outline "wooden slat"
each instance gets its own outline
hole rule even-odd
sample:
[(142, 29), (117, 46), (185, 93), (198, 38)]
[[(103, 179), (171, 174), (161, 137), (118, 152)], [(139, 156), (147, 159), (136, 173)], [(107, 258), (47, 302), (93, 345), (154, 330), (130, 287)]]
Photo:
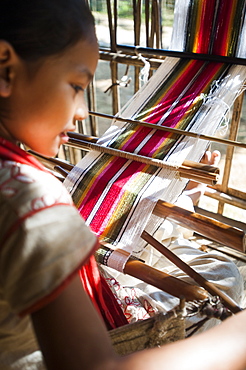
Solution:
[(179, 298), (184, 297), (187, 301), (198, 300), (202, 300), (206, 298), (207, 294), (205, 290), (195, 285), (189, 284), (180, 279), (178, 279), (170, 275), (153, 268), (140, 261), (132, 259), (128, 261), (125, 266), (124, 271), (125, 274), (128, 274), (141, 280), (148, 284), (156, 287), (174, 296)]
[[(237, 138), (238, 131), (239, 129), (240, 117), (242, 109), (244, 94), (241, 94), (235, 101), (234, 106), (231, 123), (230, 131), (229, 136), (229, 140), (231, 140), (235, 141)], [(222, 180), (222, 192), (226, 193), (228, 186), (231, 172), (234, 149), (234, 147), (232, 146), (228, 146), (227, 148), (225, 161), (225, 165)], [(218, 208), (218, 213), (222, 215), (224, 208), (224, 202), (219, 201)]]
[(209, 197), (217, 200), (224, 204), (229, 204), (242, 209), (246, 209), (246, 200), (241, 199), (228, 194), (228, 193), (221, 192), (216, 190), (212, 188), (207, 188), (204, 194)]
[(244, 231), (225, 224), (216, 220), (207, 217), (194, 212), (189, 211), (180, 207), (174, 205), (170, 203), (159, 200), (154, 209), (152, 213), (160, 217), (167, 217), (175, 222), (179, 223), (183, 226), (219, 243), (238, 250), (244, 252), (245, 252), (245, 235)]

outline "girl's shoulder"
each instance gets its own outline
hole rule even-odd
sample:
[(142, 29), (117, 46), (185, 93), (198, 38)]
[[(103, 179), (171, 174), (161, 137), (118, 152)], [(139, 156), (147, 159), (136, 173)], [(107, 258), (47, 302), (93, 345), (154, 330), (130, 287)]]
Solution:
[(42, 171), (32, 166), (15, 162), (0, 160), (0, 196), (12, 207), (18, 207), (18, 211), (19, 215), (42, 208), (49, 207), (53, 205), (62, 204), (72, 205), (73, 203), (71, 197), (61, 182), (52, 174), (48, 172)]

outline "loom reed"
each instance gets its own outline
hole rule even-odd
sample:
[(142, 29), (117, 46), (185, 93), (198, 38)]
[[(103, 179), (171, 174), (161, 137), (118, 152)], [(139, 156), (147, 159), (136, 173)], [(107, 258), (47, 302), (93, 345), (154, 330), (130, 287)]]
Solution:
[[(184, 160), (182, 166), (186, 167), (190, 167), (194, 168), (208, 172), (219, 174), (219, 168), (214, 166), (209, 165), (198, 162), (196, 162), (188, 160)], [(97, 142), (99, 138), (95, 136), (89, 135), (85, 135), (80, 133), (74, 132), (68, 132), (69, 137), (84, 141), (87, 141), (93, 143), (97, 143)]]
[[(77, 148), (88, 150), (93, 150), (115, 156), (143, 163), (149, 165), (153, 165), (157, 167), (164, 168), (168, 169), (172, 171), (176, 171), (182, 177), (194, 180), (195, 181), (202, 182), (206, 184), (213, 185), (218, 181), (218, 169), (212, 166), (209, 166), (210, 172), (204, 171), (205, 170), (196, 166), (193, 168), (190, 166), (182, 165), (178, 167), (170, 165), (160, 160), (139, 155), (108, 147), (101, 146), (101, 145), (72, 137), (70, 136), (74, 134), (69, 133), (70, 138), (66, 145), (71, 146)], [(189, 162), (190, 164), (193, 162)]]
[[(216, 182), (218, 174), (217, 172), (217, 168), (212, 166), (208, 166), (189, 161), (187, 162), (188, 166), (182, 166), (182, 173), (179, 166), (180, 177), (181, 176), (194, 180), (201, 182), (208, 183), (210, 184)], [(66, 162), (65, 162), (60, 159), (56, 158), (49, 158), (35, 152), (29, 149), (29, 153), (37, 157), (47, 166), (51, 169), (54, 169), (54, 165), (60, 166), (66, 170), (70, 171), (75, 166)], [(90, 136), (89, 137), (89, 142), (80, 141), (78, 146), (76, 141), (73, 146), (76, 148), (80, 148), (88, 150), (90, 148), (90, 140), (94, 142), (95, 138)], [(118, 155), (123, 156), (125, 152), (119, 151), (114, 153), (114, 155)], [(194, 164), (194, 171), (196, 172), (196, 175), (192, 175), (191, 172), (193, 170), (191, 166)], [(137, 155), (137, 160), (140, 161), (141, 157)], [(105, 148), (98, 145), (98, 149)], [(212, 172), (207, 172), (208, 168)], [(71, 140), (77, 140), (72, 138), (71, 138)], [(75, 135), (84, 136), (79, 134)], [(108, 147), (110, 153), (111, 155), (110, 149)], [(149, 164), (153, 164), (151, 161)], [(147, 157), (143, 157), (145, 158), (150, 159)], [(58, 171), (59, 173), (59, 168)]]

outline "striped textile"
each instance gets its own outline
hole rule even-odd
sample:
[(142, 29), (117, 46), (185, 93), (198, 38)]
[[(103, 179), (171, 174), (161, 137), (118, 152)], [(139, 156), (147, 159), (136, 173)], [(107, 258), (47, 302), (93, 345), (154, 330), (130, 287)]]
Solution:
[[(163, 169), (133, 161), (96, 152), (90, 152), (71, 172), (65, 180), (65, 184), (71, 193), (74, 201), (86, 222), (104, 243), (119, 247), (137, 255), (144, 245), (140, 237), (144, 228), (152, 233), (158, 225), (159, 220), (151, 214), (157, 200), (161, 198), (170, 202), (174, 202), (186, 184), (186, 180), (179, 179), (176, 172), (169, 169)], [(212, 62), (166, 58), (161, 67), (120, 112), (121, 116), (144, 121), (155, 124), (210, 135), (214, 134), (228, 112), (229, 108), (242, 88), (246, 75), (245, 67)], [(245, 0), (177, 0), (175, 8), (174, 30), (172, 44), (172, 49), (203, 53), (245, 57)], [(136, 124), (122, 123), (115, 121), (99, 141), (100, 144), (154, 158), (160, 159), (171, 166), (180, 166), (185, 159), (199, 161), (208, 144), (204, 141), (163, 131), (142, 127)]]

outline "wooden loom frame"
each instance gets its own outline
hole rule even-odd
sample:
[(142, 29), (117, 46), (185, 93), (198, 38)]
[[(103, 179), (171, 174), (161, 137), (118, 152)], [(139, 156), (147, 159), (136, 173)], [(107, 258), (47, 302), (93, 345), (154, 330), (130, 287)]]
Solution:
[[(222, 303), (233, 313), (239, 312), (241, 309), (236, 302), (217, 288), (214, 284), (205, 279), (193, 269), (147, 232), (143, 231), (141, 238), (151, 245), (166, 257), (196, 282), (199, 286), (192, 285), (163, 272), (157, 270), (147, 265), (142, 261), (130, 256), (125, 264), (124, 273), (135, 277), (147, 283), (165, 291), (179, 298), (183, 297), (187, 300), (203, 300), (207, 298), (207, 291), (213, 296), (219, 297)], [(245, 234), (243, 230), (240, 230), (202, 216), (197, 217), (197, 214), (183, 209), (163, 201), (159, 200), (152, 213), (161, 218), (167, 217), (180, 223), (185, 227), (192, 228), (196, 225), (196, 229), (201, 232), (201, 234), (209, 237), (213, 240), (220, 242), (234, 249), (245, 252)], [(60, 173), (64, 179), (68, 173), (74, 166), (57, 158), (49, 158), (30, 150), (28, 151), (35, 156), (52, 171)], [(94, 141), (94, 137), (89, 137), (88, 142), (74, 138), (85, 138), (83, 134), (69, 133), (70, 139), (69, 145), (83, 148), (85, 144), (93, 145), (99, 151), (106, 149), (101, 147), (90, 143)], [(103, 264), (104, 256), (114, 250), (102, 245), (95, 254), (99, 264)], [(214, 173), (209, 172), (210, 166), (205, 166), (205, 170), (201, 167), (198, 171), (201, 171), (206, 182), (206, 175), (216, 175), (216, 168)], [(131, 155), (131, 153), (121, 152), (117, 154), (121, 156)], [(107, 149), (113, 153), (115, 149)], [(199, 285), (206, 290), (200, 290)], [(138, 160), (145, 157), (138, 156)], [(191, 167), (190, 172), (194, 169)]]
[[(197, 207), (196, 211), (201, 214), (213, 218), (244, 230), (246, 230), (246, 224), (232, 219), (225, 218), (223, 215), (225, 203), (246, 210), (246, 192), (229, 187), (234, 150), (240, 123), (244, 94), (242, 93), (235, 101), (233, 108), (228, 144), (224, 143), (227, 147), (224, 172), (221, 184), (209, 185), (206, 191), (205, 195), (211, 198), (218, 200), (218, 206), (217, 213), (215, 214)], [(110, 48), (100, 48), (100, 60), (107, 61), (110, 65), (112, 85), (111, 91), (112, 99), (112, 115), (117, 114), (120, 109), (118, 78), (118, 70), (119, 64), (130, 66), (134, 66), (134, 92), (138, 91), (139, 87), (139, 75), (140, 71), (144, 65), (143, 61), (135, 54), (134, 47), (117, 44), (117, 29), (118, 25), (117, 0), (106, 0), (107, 7), (110, 42)], [(147, 48), (137, 48), (150, 64), (150, 70), (152, 71), (158, 68), (165, 58), (168, 53), (164, 51), (160, 52), (162, 27), (160, 15), (161, 13), (161, 0), (144, 1), (146, 10), (145, 16), (146, 44)], [(88, 90), (88, 105), (91, 112), (89, 117), (90, 135), (98, 136), (98, 117), (101, 113), (97, 112), (96, 102), (95, 81), (93, 81)], [(134, 41), (135, 45), (140, 45), (140, 40), (141, 14), (142, 0), (132, 0), (134, 27)], [(80, 151), (68, 146), (64, 151), (66, 159), (75, 164), (80, 158)], [(78, 125), (78, 132), (82, 133), (86, 133), (85, 126), (81, 121)]]

